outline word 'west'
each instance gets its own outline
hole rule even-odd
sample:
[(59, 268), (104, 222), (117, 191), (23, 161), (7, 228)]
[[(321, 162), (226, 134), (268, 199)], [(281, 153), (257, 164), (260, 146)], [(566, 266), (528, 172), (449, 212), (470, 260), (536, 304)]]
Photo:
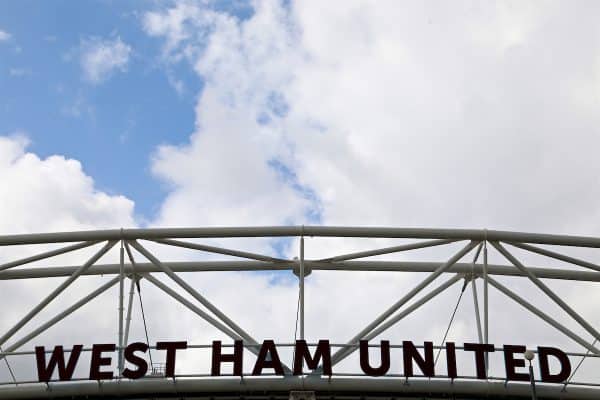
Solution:
[[(56, 368), (58, 371), (58, 378), (62, 381), (71, 380), (83, 349), (83, 345), (74, 345), (67, 360), (63, 346), (55, 346), (47, 361), (45, 347), (35, 347), (38, 376), (40, 382), (49, 382)], [(305, 340), (297, 340), (294, 349), (292, 375), (302, 375), (308, 373), (303, 370), (304, 364), (312, 371), (320, 368), (322, 375), (332, 376), (331, 348), (328, 340), (320, 340), (316, 346), (309, 346)], [(561, 383), (570, 376), (571, 366), (568, 356), (559, 349), (551, 347), (537, 347), (541, 381), (552, 383)], [(415, 376), (414, 369), (415, 364), (425, 377), (435, 377), (434, 347), (432, 342), (424, 342), (423, 348), (419, 349), (410, 341), (402, 341), (402, 359), (404, 376), (408, 377)], [(242, 376), (244, 343), (236, 340), (231, 352), (223, 353), (221, 340), (212, 342), (211, 376), (220, 376), (222, 363), (233, 365), (233, 375)], [(360, 367), (365, 375), (376, 377), (385, 375), (390, 370), (390, 341), (380, 341), (378, 361), (374, 362), (369, 357), (369, 345), (367, 341), (359, 341)], [(106, 369), (112, 364), (111, 354), (117, 350), (116, 344), (93, 344), (91, 351), (89, 380), (108, 380), (114, 378), (113, 372)], [(148, 362), (140, 356), (148, 351), (149, 347), (146, 343), (136, 342), (128, 345), (123, 352), (124, 360), (129, 364), (122, 371), (123, 378), (138, 379), (144, 377), (148, 371)], [(259, 376), (266, 370), (284, 376), (286, 372), (278, 354), (277, 348), (273, 340), (265, 340), (260, 347), (251, 375)], [(527, 347), (520, 345), (503, 345), (502, 350), (507, 380), (518, 381), (530, 381), (529, 373), (517, 370), (526, 366), (523, 356)], [(464, 343), (462, 350), (473, 353), (477, 379), (486, 379), (486, 354), (496, 351), (493, 344)], [(165, 351), (165, 377), (174, 377), (178, 350), (187, 349), (187, 341), (156, 342), (156, 349)], [(453, 379), (458, 376), (455, 342), (445, 343), (447, 377)], [(552, 357), (560, 367), (558, 372), (552, 372), (549, 365)], [(312, 354), (309, 347), (314, 347)]]

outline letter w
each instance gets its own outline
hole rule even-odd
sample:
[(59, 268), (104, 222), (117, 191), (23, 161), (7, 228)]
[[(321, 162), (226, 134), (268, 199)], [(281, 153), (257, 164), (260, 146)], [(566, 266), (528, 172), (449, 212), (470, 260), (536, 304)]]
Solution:
[(58, 375), (60, 381), (66, 381), (70, 380), (72, 376), (83, 347), (82, 345), (74, 345), (67, 363), (65, 367), (65, 362), (63, 346), (56, 346), (52, 352), (50, 359), (47, 365), (46, 364), (45, 348), (42, 346), (35, 347), (35, 350), (39, 382), (46, 382), (50, 381), (55, 368), (58, 366)]

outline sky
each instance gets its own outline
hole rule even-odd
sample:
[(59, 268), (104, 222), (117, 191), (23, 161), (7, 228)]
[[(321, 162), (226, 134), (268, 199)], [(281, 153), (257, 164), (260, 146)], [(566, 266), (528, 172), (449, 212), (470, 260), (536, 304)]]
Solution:
[[(0, 3), (0, 199), (0, 232), (4, 234), (127, 227), (321, 225), (480, 228), (600, 236), (600, 163), (596, 154), (600, 144), (600, 4), (591, 1), (497, 2), (351, 2), (279, 1), (108, 1), (4, 2)], [(269, 275), (238, 275), (230, 282), (253, 289), (267, 287), (281, 295), (282, 312), (295, 305), (291, 280)], [(297, 241), (287, 240), (237, 244), (287, 257), (296, 253)], [(311, 256), (348, 251), (367, 245), (350, 240), (312, 245)], [(386, 286), (381, 299), (414, 280), (368, 277)], [(585, 296), (573, 288), (564, 288), (572, 300), (585, 308)], [(227, 302), (227, 294), (210, 285), (214, 278), (203, 283), (213, 296)], [(363, 277), (352, 276), (343, 287), (352, 292)], [(314, 285), (324, 290), (331, 278), (315, 279)], [(332, 331), (344, 338), (345, 330), (332, 326)]]

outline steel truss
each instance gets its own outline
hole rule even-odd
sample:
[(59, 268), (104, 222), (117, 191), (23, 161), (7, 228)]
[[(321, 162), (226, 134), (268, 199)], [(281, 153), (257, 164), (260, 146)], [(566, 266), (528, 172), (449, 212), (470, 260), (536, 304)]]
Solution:
[[(488, 292), (492, 287), (581, 346), (589, 357), (600, 357), (599, 331), (544, 283), (550, 279), (600, 283), (600, 265), (540, 246), (550, 245), (561, 248), (600, 248), (600, 238), (485, 230), (300, 226), (294, 227), (183, 228), (177, 229), (129, 229), (0, 236), (0, 246), (64, 243), (64, 247), (0, 264), (0, 280), (8, 280), (65, 277), (64, 281), (12, 326), (0, 328), (0, 360), (34, 353), (22, 347), (69, 315), (118, 283), (118, 371), (124, 369), (123, 350), (128, 342), (136, 281), (143, 280), (155, 286), (230, 338), (244, 341), (246, 349), (257, 354), (259, 342), (179, 275), (183, 272), (228, 271), (291, 271), (299, 278), (298, 307), (299, 340), (305, 337), (305, 278), (314, 271), (379, 271), (424, 273), (425, 277), (344, 344), (332, 356), (332, 365), (337, 364), (355, 351), (359, 340), (375, 338), (459, 281), (470, 281), (479, 343), (488, 343), (490, 314)], [(529, 386), (521, 383), (501, 382), (492, 377), (482, 382), (465, 376), (455, 380), (411, 378), (410, 385), (405, 380), (338, 375), (325, 379), (315, 375), (295, 377), (289, 375), (283, 378), (212, 378), (200, 376), (179, 376), (174, 379), (146, 379), (131, 381), (121, 378), (104, 382), (77, 381), (42, 384), (26, 382), (0, 384), (0, 398), (30, 398), (84, 396), (143, 396), (149, 393), (173, 394), (222, 393), (284, 392), (301, 388), (343, 395), (357, 392), (371, 394), (393, 393), (395, 397), (427, 393), (474, 397), (482, 395), (529, 397)], [(316, 259), (305, 259), (305, 237), (413, 239), (412, 243)], [(298, 257), (290, 259), (197, 243), (199, 239), (242, 238), (288, 237), (299, 241)], [(108, 274), (112, 278), (55, 316), (18, 338), (17, 334), (79, 277)], [(529, 302), (497, 280), (498, 275), (526, 278), (594, 340), (589, 341)], [(546, 398), (600, 398), (600, 383), (573, 383), (571, 377), (561, 385), (539, 384), (538, 394)], [(460, 241), (458, 251), (444, 262), (364, 260), (366, 258), (446, 246)], [(189, 249), (211, 254), (237, 258), (212, 261), (176, 262), (162, 261), (148, 249), (148, 244)], [(93, 246), (102, 246), (81, 266), (22, 267), (28, 264)], [(568, 267), (527, 266), (512, 253), (512, 248), (567, 263)], [(100, 264), (96, 263), (118, 243), (119, 247), (119, 263)], [(488, 264), (488, 247), (495, 249), (507, 262), (503, 264)], [(483, 282), (482, 305), (475, 283), (477, 279)], [(432, 284), (443, 275), (450, 276), (433, 289)], [(159, 273), (173, 281), (171, 286), (158, 279)], [(181, 296), (181, 291), (186, 292), (194, 301)], [(581, 350), (567, 353), (572, 356), (581, 355)]]

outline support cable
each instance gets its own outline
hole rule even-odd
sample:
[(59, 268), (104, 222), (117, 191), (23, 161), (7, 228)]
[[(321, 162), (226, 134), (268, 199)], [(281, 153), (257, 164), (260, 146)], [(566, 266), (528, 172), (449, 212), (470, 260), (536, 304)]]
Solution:
[[(13, 371), (8, 361), (8, 356), (7, 358), (5, 355), (4, 360), (6, 364), (10, 374), (15, 384), (17, 384), (17, 381)], [(3, 350), (1, 346), (0, 348), (0, 352), (3, 352)]]
[(145, 316), (142, 299), (141, 294), (141, 290), (139, 282), (139, 280), (136, 280), (136, 286), (137, 288), (140, 305), (141, 313), (143, 321), (144, 329), (146, 338), (146, 342), (148, 346), (148, 350), (149, 358), (152, 369), (154, 368), (153, 362), (151, 354), (148, 331)]
[[(588, 349), (585, 354), (581, 359), (567, 380), (564, 384), (562, 391), (564, 391), (578, 370), (579, 369), (586, 358), (586, 357), (592, 352)], [(597, 343), (598, 339), (595, 339), (592, 344), (593, 347)]]
[[(299, 320), (300, 302), (300, 292), (298, 292), (297, 310), (296, 314), (296, 318), (294, 336), (294, 341), (293, 343), (295, 344), (297, 339), (298, 325)], [(292, 364), (293, 366), (295, 363), (295, 350), (293, 353), (293, 357)]]
[(469, 281), (466, 277), (457, 301), (456, 305), (451, 316), (451, 318), (448, 325), (444, 335), (439, 349), (438, 350), (434, 363), (434, 367), (436, 365), (439, 358), (441, 354), (442, 349), (441, 346), (443, 346), (446, 341), (448, 334), (456, 314), (461, 301), (463, 295), (468, 284)]

